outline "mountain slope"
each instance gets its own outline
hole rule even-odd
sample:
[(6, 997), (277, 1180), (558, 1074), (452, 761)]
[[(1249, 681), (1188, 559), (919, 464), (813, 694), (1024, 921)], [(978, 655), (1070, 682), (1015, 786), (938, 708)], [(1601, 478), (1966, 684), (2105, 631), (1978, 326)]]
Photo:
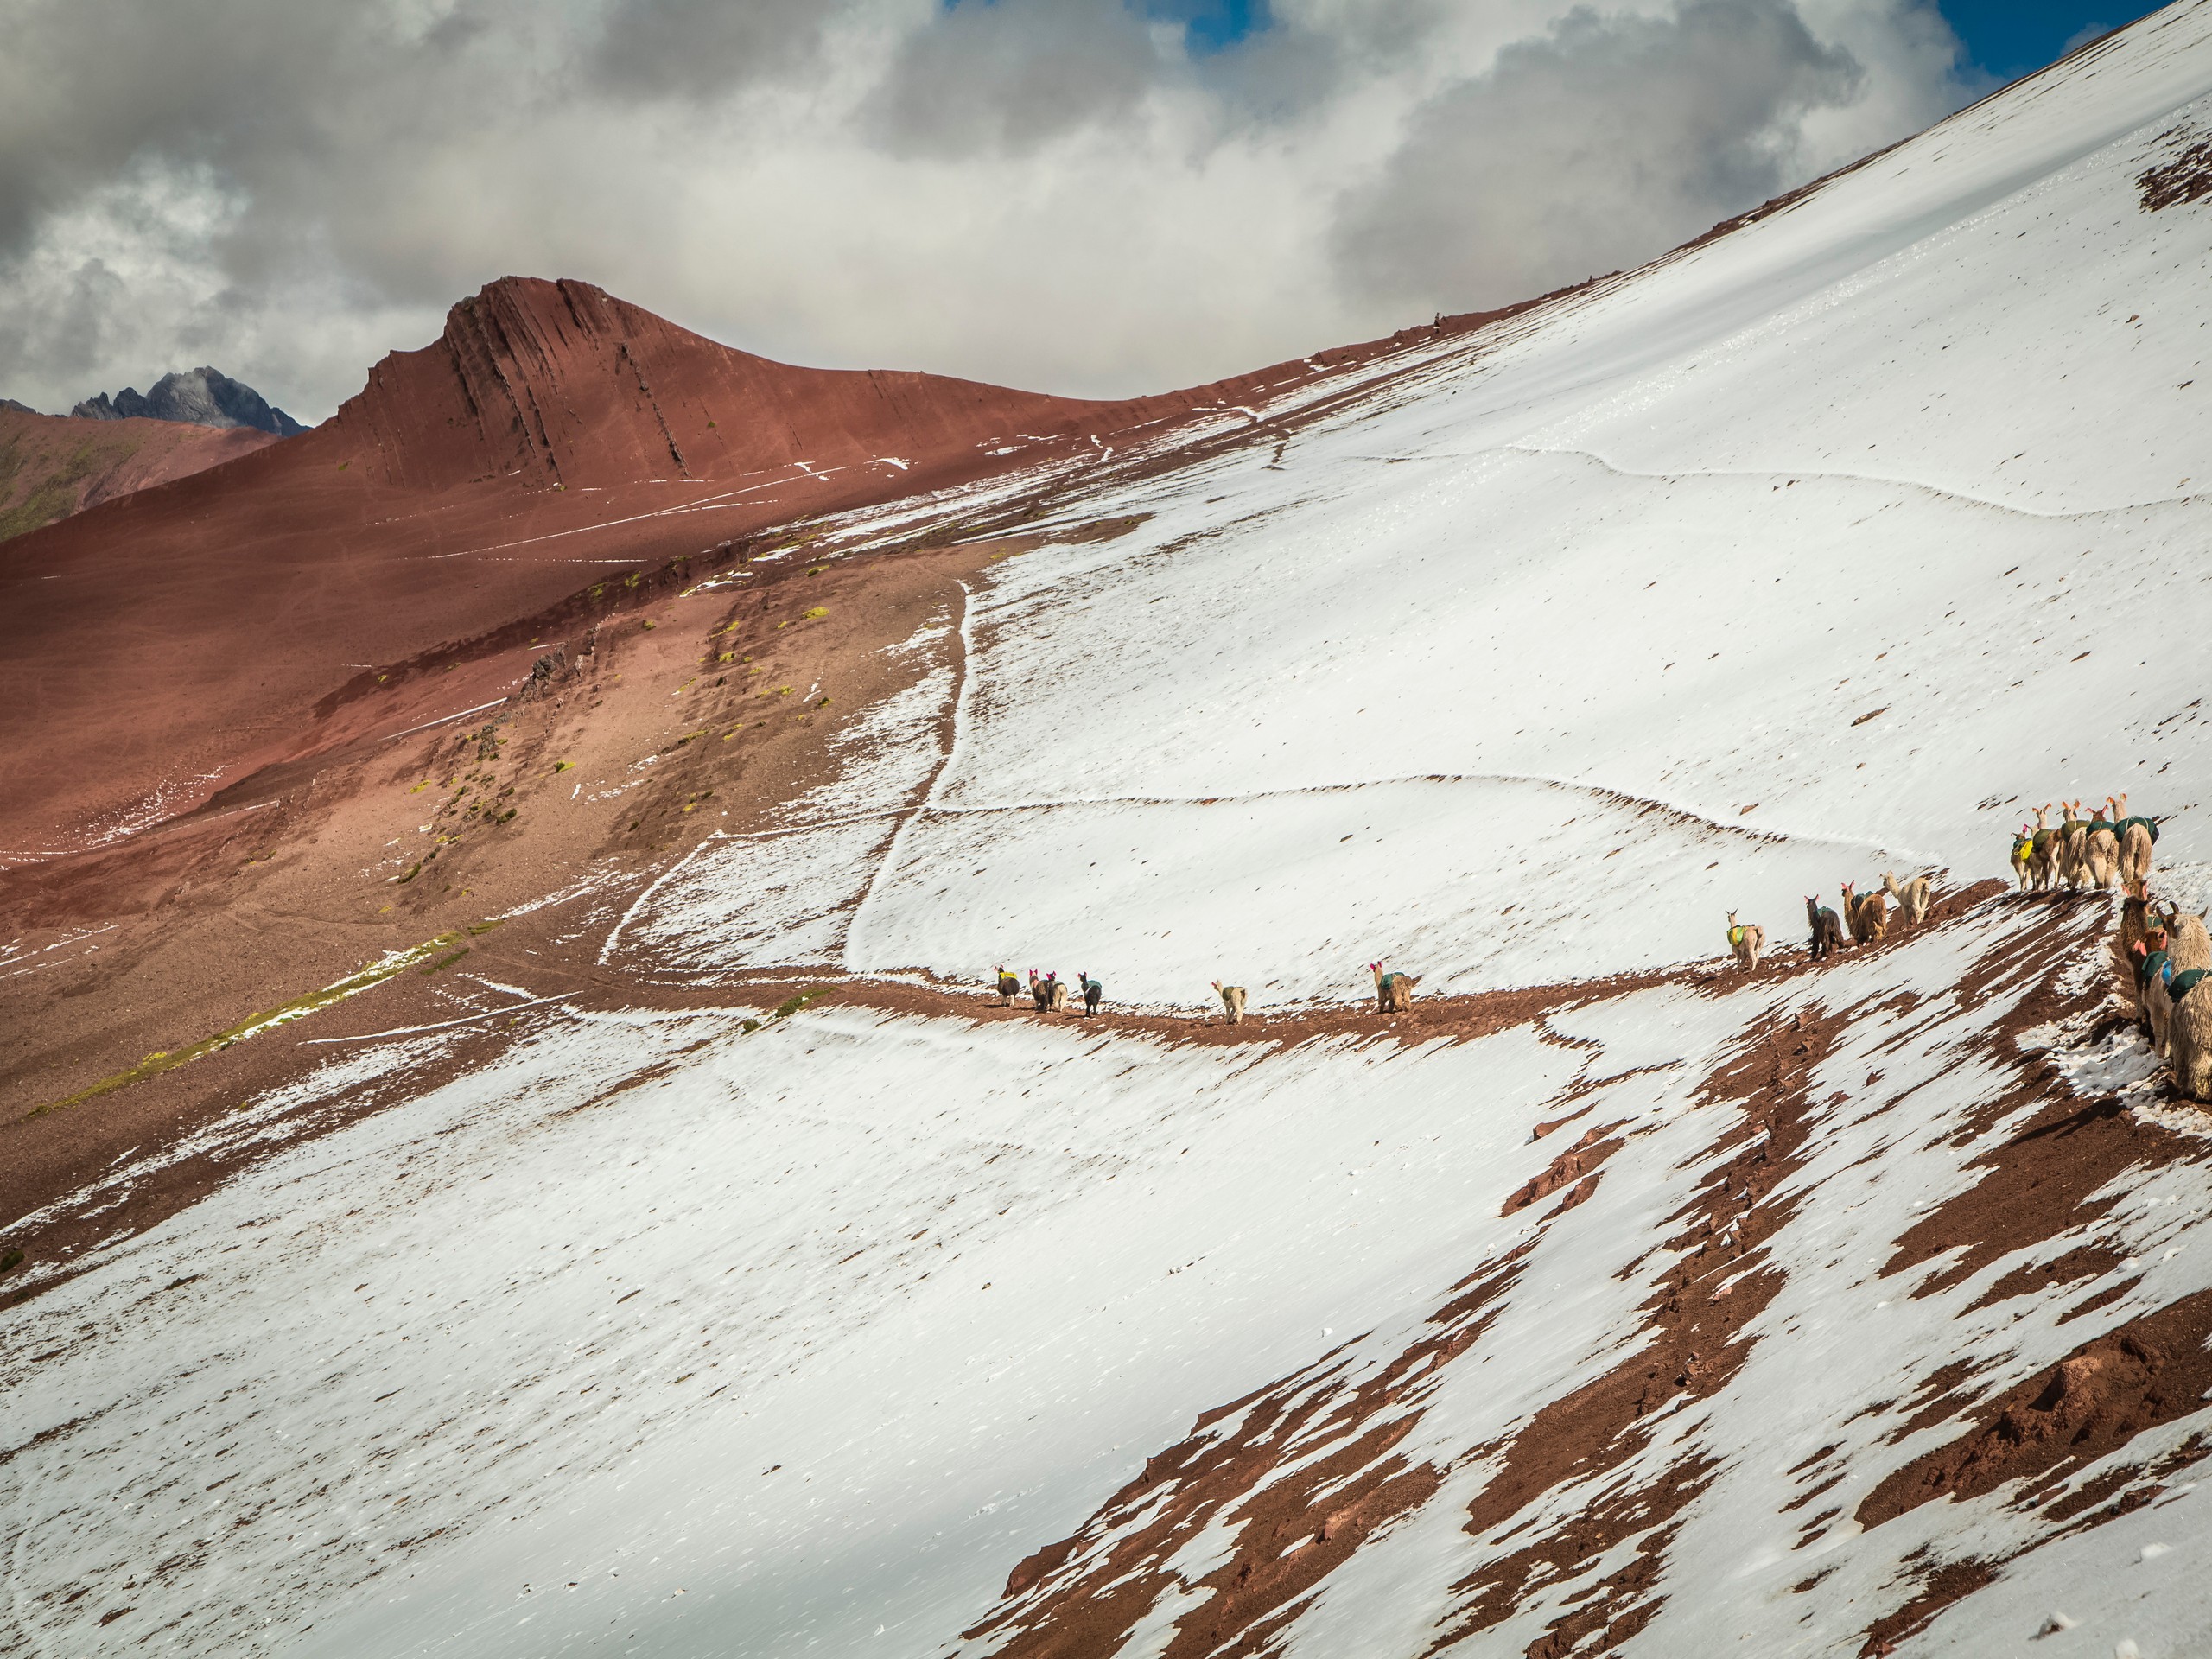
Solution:
[(50, 417), (21, 407), (0, 409), (0, 541), (25, 533), (109, 499), (214, 467), (276, 442), (269, 435), (241, 428), (225, 430), (145, 420), (118, 423)]
[[(2113, 995), (2112, 894), (2013, 892), (2011, 832), (2044, 800), (2126, 791), (2164, 823), (2154, 890), (2192, 909), (2212, 901), (2202, 810), (2206, 428), (2193, 419), (2212, 211), (2175, 181), (2212, 118), (2212, 5), (2179, 4), (1722, 237), (1479, 329), (1398, 340), (1333, 390), (1293, 374), (1168, 424), (1018, 454), (1007, 473), (828, 514), (717, 585), (672, 588), (476, 725), (393, 737), (340, 810), (271, 805), (397, 918), (373, 967), (69, 1098), (86, 1177), (0, 1237), (30, 1254), (1, 1405), (18, 1637), (96, 1653), (152, 1638), (189, 1652), (1166, 1655), (2193, 1653), (2212, 1641), (2201, 1463), (2212, 1445), (2212, 1116), (2174, 1095)], [(1937, 879), (1930, 917), (1824, 963), (1791, 946), (1805, 897), (1923, 868)], [(977, 984), (996, 963), (1103, 979), (1096, 1020), (1003, 1008)], [(511, 810), (599, 849), (529, 889), (498, 873)], [(89, 963), (117, 927), (10, 963), (114, 995)], [(1732, 908), (1780, 946), (1756, 975), (1716, 964)], [(1421, 976), (1412, 1014), (1373, 1012), (1369, 963)], [(223, 914), (255, 925), (290, 911), (242, 874)], [(1215, 980), (1249, 989), (1252, 1020), (1204, 1020)], [(142, 1135), (159, 1099), (194, 1110), (188, 1133)]]
[[(11, 543), (0, 559), (0, 695), (29, 715), (0, 734), (0, 861), (42, 859), (105, 844), (194, 809), (228, 784), (467, 705), (360, 702), (362, 669), (396, 672), (430, 652), (481, 657), (486, 639), (536, 638), (548, 613), (681, 559), (696, 575), (729, 562), (753, 533), (889, 497), (1014, 473), (1049, 455), (1096, 454), (1110, 434), (1177, 423), (1262, 384), (1352, 372), (1372, 353), (1357, 349), (1214, 386), (1113, 404), (1051, 398), (925, 375), (794, 369), (715, 345), (582, 284), (507, 277), (455, 308), (439, 343), (386, 359), (331, 422), (220, 477), (141, 493)], [(329, 721), (340, 702), (354, 723)]]

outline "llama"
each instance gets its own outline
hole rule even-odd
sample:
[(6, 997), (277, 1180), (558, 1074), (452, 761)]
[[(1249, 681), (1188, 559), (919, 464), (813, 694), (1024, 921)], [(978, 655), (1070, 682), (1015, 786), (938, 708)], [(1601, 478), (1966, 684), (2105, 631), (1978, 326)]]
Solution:
[(2120, 876), (2120, 843), (2113, 829), (2105, 820), (2101, 807), (2088, 827), (2085, 855), (2087, 876), (2099, 889), (2109, 891)]
[(1040, 977), (1037, 970), (1033, 968), (1028, 970), (1028, 986), (1037, 1011), (1040, 1013), (1046, 1011), (1050, 999), (1050, 981)]
[(2181, 912), (2177, 903), (2170, 903), (2164, 918), (2164, 929), (2170, 942), (2168, 947), (2176, 973), (2201, 969), (2212, 969), (2212, 934), (2208, 934), (2205, 912), (2192, 914)]
[(2159, 832), (2157, 819), (2126, 814), (2127, 796), (2125, 792), (2107, 798), (2113, 818), (2112, 829), (2119, 847), (2118, 869), (2123, 887), (2143, 887), (2152, 872), (2153, 850)]
[(2023, 825), (2016, 834), (2010, 855), (2010, 862), (2020, 892), (2024, 893), (2031, 887), (2032, 853), (2032, 832), (2029, 826)]
[(2123, 882), (2140, 887), (2145, 883), (2152, 871), (2154, 833), (2147, 821), (2139, 818), (2126, 821), (2120, 837), (2120, 871)]
[(1046, 1011), (1056, 1014), (1065, 1014), (1070, 1010), (1071, 993), (1067, 984), (1058, 980), (1056, 970), (1045, 980)]
[(1864, 928), (1867, 943), (1878, 944), (1884, 941), (1889, 924), (1889, 906), (1886, 893), (1878, 890), (1861, 895), (1857, 901), (1858, 913)]
[(1854, 944), (1879, 944), (1885, 934), (1888, 918), (1886, 896), (1879, 892), (1871, 892), (1864, 895), (1856, 894), (1853, 883), (1845, 882), (1841, 887), (1845, 920), (1850, 930)]
[(1385, 1014), (1405, 1014), (1410, 1011), (1413, 988), (1420, 982), (1418, 977), (1398, 973), (1384, 973), (1378, 963), (1370, 964), (1376, 986), (1379, 1011)]
[(1211, 982), (1224, 1006), (1225, 1023), (1232, 1026), (1241, 1023), (1245, 1011), (1247, 995), (1245, 988), (1235, 986), (1225, 987), (1218, 981)]
[(1908, 924), (1916, 928), (1924, 919), (1930, 906), (1930, 880), (1926, 874), (1915, 875), (1901, 887), (1895, 880), (1892, 875), (1885, 872), (1883, 876), (1884, 890), (1890, 899), (1896, 902)]
[(1094, 1016), (1096, 1013), (1103, 997), (1103, 987), (1100, 982), (1088, 976), (1087, 971), (1079, 969), (1078, 980), (1082, 988), (1086, 1017)]
[(1727, 939), (1737, 963), (1746, 972), (1755, 971), (1766, 944), (1763, 929), (1757, 924), (1738, 925), (1735, 910), (1729, 910), (1728, 913)]
[(2205, 969), (2176, 973), (2171, 982), (2171, 1007), (2167, 1048), (2168, 1061), (2177, 1091), (2193, 1101), (2212, 1103), (2212, 991), (2204, 988)]
[(1002, 1000), (1002, 1007), (1010, 1007), (1020, 988), (1020, 981), (1002, 965), (996, 968), (996, 988)]
[(1812, 960), (1820, 961), (1833, 952), (1847, 948), (1842, 928), (1834, 910), (1819, 905), (1816, 897), (1807, 895), (1805, 900), (1811, 936), (1809, 949)]
[(2087, 843), (2089, 831), (2088, 821), (2080, 817), (2081, 800), (2060, 803), (2063, 818), (2057, 849), (2057, 873), (2069, 890), (2078, 889), (2088, 875)]
[(2136, 971), (2139, 1002), (2153, 1052), (2163, 1059), (2168, 1053), (2172, 1006), (2171, 986), (2175, 973), (2162, 936), (2156, 935), (2138, 947)]
[(2131, 892), (2124, 900), (2118, 931), (2113, 947), (2121, 969), (2124, 995), (2139, 1014), (2142, 1011), (2142, 987), (2138, 969), (2140, 958), (2146, 948), (2145, 941), (2152, 935), (2164, 933), (2158, 923), (2150, 912), (2147, 895)]
[(2035, 819), (2031, 842), (2031, 868), (2033, 887), (2038, 892), (2050, 889), (2055, 883), (2056, 874), (2056, 846), (2062, 832), (2047, 824), (2047, 816), (2052, 803), (2032, 809)]

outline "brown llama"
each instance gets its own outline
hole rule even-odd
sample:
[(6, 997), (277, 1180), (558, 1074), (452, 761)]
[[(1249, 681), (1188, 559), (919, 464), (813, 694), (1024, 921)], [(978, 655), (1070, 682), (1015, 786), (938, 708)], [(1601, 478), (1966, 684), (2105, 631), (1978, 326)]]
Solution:
[(2154, 845), (2150, 828), (2140, 819), (2129, 822), (2120, 836), (2119, 866), (2123, 883), (2143, 887), (2152, 871)]
[(1888, 920), (1887, 899), (1884, 893), (1878, 891), (1861, 895), (1855, 893), (1853, 884), (1846, 881), (1841, 887), (1846, 923), (1850, 929), (1854, 944), (1879, 944), (1885, 935)]
[(1808, 947), (1810, 958), (1817, 963), (1834, 952), (1847, 948), (1841, 925), (1835, 912), (1819, 904), (1816, 896), (1807, 895), (1805, 900), (1811, 933)]
[(2124, 1000), (2139, 1014), (2143, 1012), (2143, 988), (2139, 969), (2147, 938), (2164, 931), (2155, 917), (2151, 913), (2146, 895), (2131, 892), (2124, 900), (2119, 926), (2113, 947), (2120, 968)]
[(2088, 879), (2101, 890), (2110, 890), (2120, 879), (2120, 842), (2114, 830), (2105, 819), (2103, 809), (2100, 808), (2088, 826), (2086, 846), (2085, 861)]

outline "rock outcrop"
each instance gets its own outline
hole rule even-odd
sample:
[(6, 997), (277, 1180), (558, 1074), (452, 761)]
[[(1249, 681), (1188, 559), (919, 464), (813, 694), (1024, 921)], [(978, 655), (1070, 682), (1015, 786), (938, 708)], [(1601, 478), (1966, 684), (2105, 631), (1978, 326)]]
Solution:
[(205, 365), (188, 372), (166, 374), (144, 395), (128, 386), (111, 397), (104, 393), (79, 404), (71, 410), (72, 418), (92, 420), (151, 419), (219, 429), (249, 428), (282, 437), (292, 436), (308, 429), (280, 409), (271, 406), (257, 391)]

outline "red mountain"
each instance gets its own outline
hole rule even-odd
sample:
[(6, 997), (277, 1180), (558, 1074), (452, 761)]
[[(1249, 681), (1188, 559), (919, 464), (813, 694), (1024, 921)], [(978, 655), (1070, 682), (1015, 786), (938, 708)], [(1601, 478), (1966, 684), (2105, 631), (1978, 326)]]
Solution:
[[(924, 373), (795, 368), (715, 343), (582, 283), (507, 277), (454, 306), (438, 341), (378, 363), (362, 391), (317, 429), (208, 472), (139, 492), (0, 545), (0, 869), (105, 843), (195, 809), (251, 776), (298, 778), (319, 757), (503, 696), (522, 669), (512, 654), (582, 626), (597, 585), (689, 561), (686, 581), (733, 556), (729, 544), (759, 530), (1046, 462), (1140, 427), (1153, 440), (1181, 417), (1240, 404), (1260, 390), (1366, 363), (1405, 337), (1340, 350), (1188, 391), (1120, 403), (1057, 398)], [(1454, 332), (1487, 324), (1493, 314), (1443, 321)]]
[(729, 480), (804, 462), (818, 474), (894, 458), (930, 474), (969, 464), (979, 441), (1016, 429), (1064, 434), (1102, 406), (915, 372), (821, 371), (793, 367), (715, 344), (583, 283), (508, 278), (455, 305), (436, 346), (385, 359), (334, 423), (348, 456), (383, 483), (429, 491), (512, 478), (525, 487), (609, 488), (647, 480)]
[(185, 810), (251, 771), (362, 734), (311, 718), (315, 705), (356, 676), (527, 617), (589, 586), (785, 519), (963, 480), (1008, 464), (984, 452), (1017, 432), (1068, 442), (1152, 409), (1036, 396), (928, 374), (797, 369), (714, 343), (582, 283), (505, 278), (454, 308), (440, 340), (376, 365), (363, 391), (320, 429), (217, 470), (139, 493), (0, 546), (0, 697), (14, 715), (0, 732), (0, 857), (16, 861), (83, 846)]

